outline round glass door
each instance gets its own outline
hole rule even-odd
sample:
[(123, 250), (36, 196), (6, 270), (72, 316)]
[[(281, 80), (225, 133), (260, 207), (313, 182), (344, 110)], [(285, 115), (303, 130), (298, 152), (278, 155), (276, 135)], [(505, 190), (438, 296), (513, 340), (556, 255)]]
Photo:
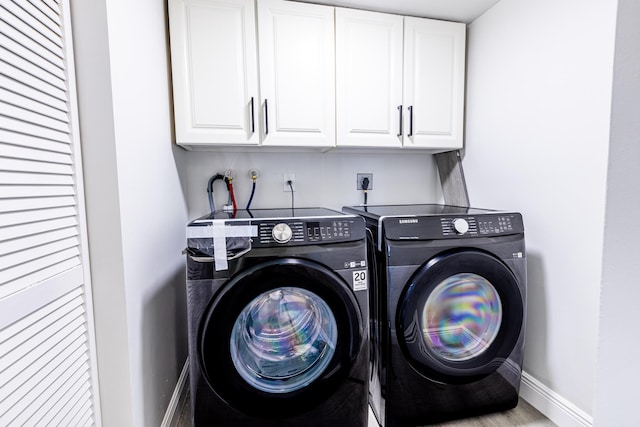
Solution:
[(438, 254), (419, 268), (404, 288), (397, 313), (398, 340), (403, 353), (414, 369), (433, 380), (448, 383), (461, 383), (474, 381), (495, 371), (512, 352), (520, 336), (524, 319), (524, 301), (515, 277), (507, 265), (489, 253), (474, 249), (457, 249)]
[(233, 327), (230, 341), (231, 357), (235, 367), (242, 378), (258, 390), (273, 393), (288, 393), (307, 386), (322, 374), (333, 357), (337, 345), (338, 333), (335, 317), (326, 302), (312, 292), (302, 288), (284, 287), (265, 292), (254, 299), (242, 310)]
[(349, 286), (337, 273), (318, 263), (306, 259), (282, 258), (257, 264), (242, 271), (224, 284), (205, 310), (200, 325), (198, 336), (198, 357), (201, 371), (209, 387), (231, 406), (242, 412), (265, 418), (289, 417), (305, 411), (331, 396), (348, 375), (362, 345), (364, 329), (358, 304)]
[(438, 284), (427, 298), (422, 313), (421, 329), (426, 343), (434, 354), (443, 359), (450, 361), (464, 361), (479, 356), (491, 346), (498, 334), (502, 321), (502, 306), (500, 297), (494, 286), (482, 276), (472, 273), (458, 273), (447, 278)]

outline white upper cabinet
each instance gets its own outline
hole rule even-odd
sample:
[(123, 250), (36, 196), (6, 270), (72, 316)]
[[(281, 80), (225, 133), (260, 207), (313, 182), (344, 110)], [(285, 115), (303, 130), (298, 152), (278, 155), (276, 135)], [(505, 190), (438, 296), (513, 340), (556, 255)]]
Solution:
[(402, 147), (402, 90), (403, 20), (402, 16), (343, 8), (336, 8), (336, 112), (337, 146)]
[(404, 123), (404, 147), (443, 149), (462, 149), (463, 141), (465, 54), (465, 35), (466, 29), (465, 24), (419, 18), (405, 17), (404, 28), (404, 90), (403, 101), (405, 106)]
[(283, 0), (169, 0), (169, 15), (176, 137), (177, 143), (189, 149), (222, 146), (311, 147), (421, 148), (436, 152), (462, 148), (463, 140), (465, 57), (465, 24)]
[(463, 148), (464, 83), (465, 73), (465, 24), (348, 9), (336, 8), (336, 52), (337, 146), (422, 148), (441, 151)]
[(176, 136), (177, 143), (189, 148), (220, 144), (259, 145), (259, 102), (255, 12), (254, 0), (169, 0), (169, 13)]
[(279, 0), (258, 0), (258, 22), (259, 36), (262, 127), (262, 146), (272, 146), (334, 147), (335, 143), (335, 78), (334, 7)]

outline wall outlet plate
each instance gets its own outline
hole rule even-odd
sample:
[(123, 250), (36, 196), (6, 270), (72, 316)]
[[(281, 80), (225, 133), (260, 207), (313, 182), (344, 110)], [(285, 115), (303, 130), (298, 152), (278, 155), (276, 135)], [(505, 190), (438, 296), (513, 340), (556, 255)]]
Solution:
[(363, 190), (362, 186), (364, 178), (368, 178), (369, 180), (369, 184), (367, 189), (368, 191), (373, 190), (373, 173), (357, 173), (357, 178), (356, 189), (359, 190)]

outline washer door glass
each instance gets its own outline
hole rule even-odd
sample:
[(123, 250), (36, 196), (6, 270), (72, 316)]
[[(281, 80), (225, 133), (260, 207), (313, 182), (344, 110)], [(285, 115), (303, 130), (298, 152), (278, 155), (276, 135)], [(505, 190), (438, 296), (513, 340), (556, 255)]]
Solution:
[(428, 297), (422, 313), (422, 331), (426, 342), (433, 353), (444, 359), (451, 361), (464, 361), (478, 356), (488, 349), (496, 338), (502, 322), (502, 304), (498, 293), (493, 285), (482, 276), (471, 273), (458, 273), (447, 278), (439, 283)]
[(420, 267), (409, 280), (401, 293), (396, 318), (398, 342), (405, 357), (414, 369), (434, 381), (446, 383), (463, 383), (475, 381), (492, 373), (501, 366), (514, 350), (522, 338), (525, 304), (518, 281), (512, 271), (503, 261), (491, 254), (477, 249), (461, 248), (439, 253)]
[(349, 376), (352, 368), (366, 341), (364, 323), (356, 296), (350, 286), (338, 273), (323, 265), (311, 260), (292, 258), (278, 258), (260, 262), (241, 270), (224, 283), (205, 309), (200, 322), (197, 335), (197, 354), (194, 361), (198, 366), (206, 385), (231, 407), (240, 412), (262, 418), (287, 418), (307, 411), (335, 394)]
[(335, 317), (326, 302), (310, 290), (294, 287), (283, 287), (263, 293), (251, 301), (241, 312), (234, 324), (230, 340), (231, 355), (235, 367), (242, 378), (257, 389), (271, 393), (288, 393), (307, 386), (321, 375), (333, 357), (338, 339), (338, 332)]

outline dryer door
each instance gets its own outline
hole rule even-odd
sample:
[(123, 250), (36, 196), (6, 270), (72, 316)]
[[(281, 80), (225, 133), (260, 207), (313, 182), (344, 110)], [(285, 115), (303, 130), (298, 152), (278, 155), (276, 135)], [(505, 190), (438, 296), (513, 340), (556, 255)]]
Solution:
[(333, 271), (315, 262), (299, 259), (285, 258), (259, 264), (241, 272), (230, 280), (210, 304), (200, 326), (198, 350), (203, 373), (213, 391), (234, 408), (244, 413), (266, 418), (288, 417), (305, 411), (328, 398), (347, 377), (363, 341), (363, 326), (359, 307), (353, 293), (343, 279)]
[(457, 249), (438, 254), (420, 267), (404, 288), (396, 315), (400, 347), (413, 368), (430, 379), (444, 383), (464, 383), (477, 380), (492, 373), (500, 367), (512, 352), (518, 341), (524, 320), (524, 300), (515, 277), (507, 265), (498, 258), (486, 252), (474, 249)]

